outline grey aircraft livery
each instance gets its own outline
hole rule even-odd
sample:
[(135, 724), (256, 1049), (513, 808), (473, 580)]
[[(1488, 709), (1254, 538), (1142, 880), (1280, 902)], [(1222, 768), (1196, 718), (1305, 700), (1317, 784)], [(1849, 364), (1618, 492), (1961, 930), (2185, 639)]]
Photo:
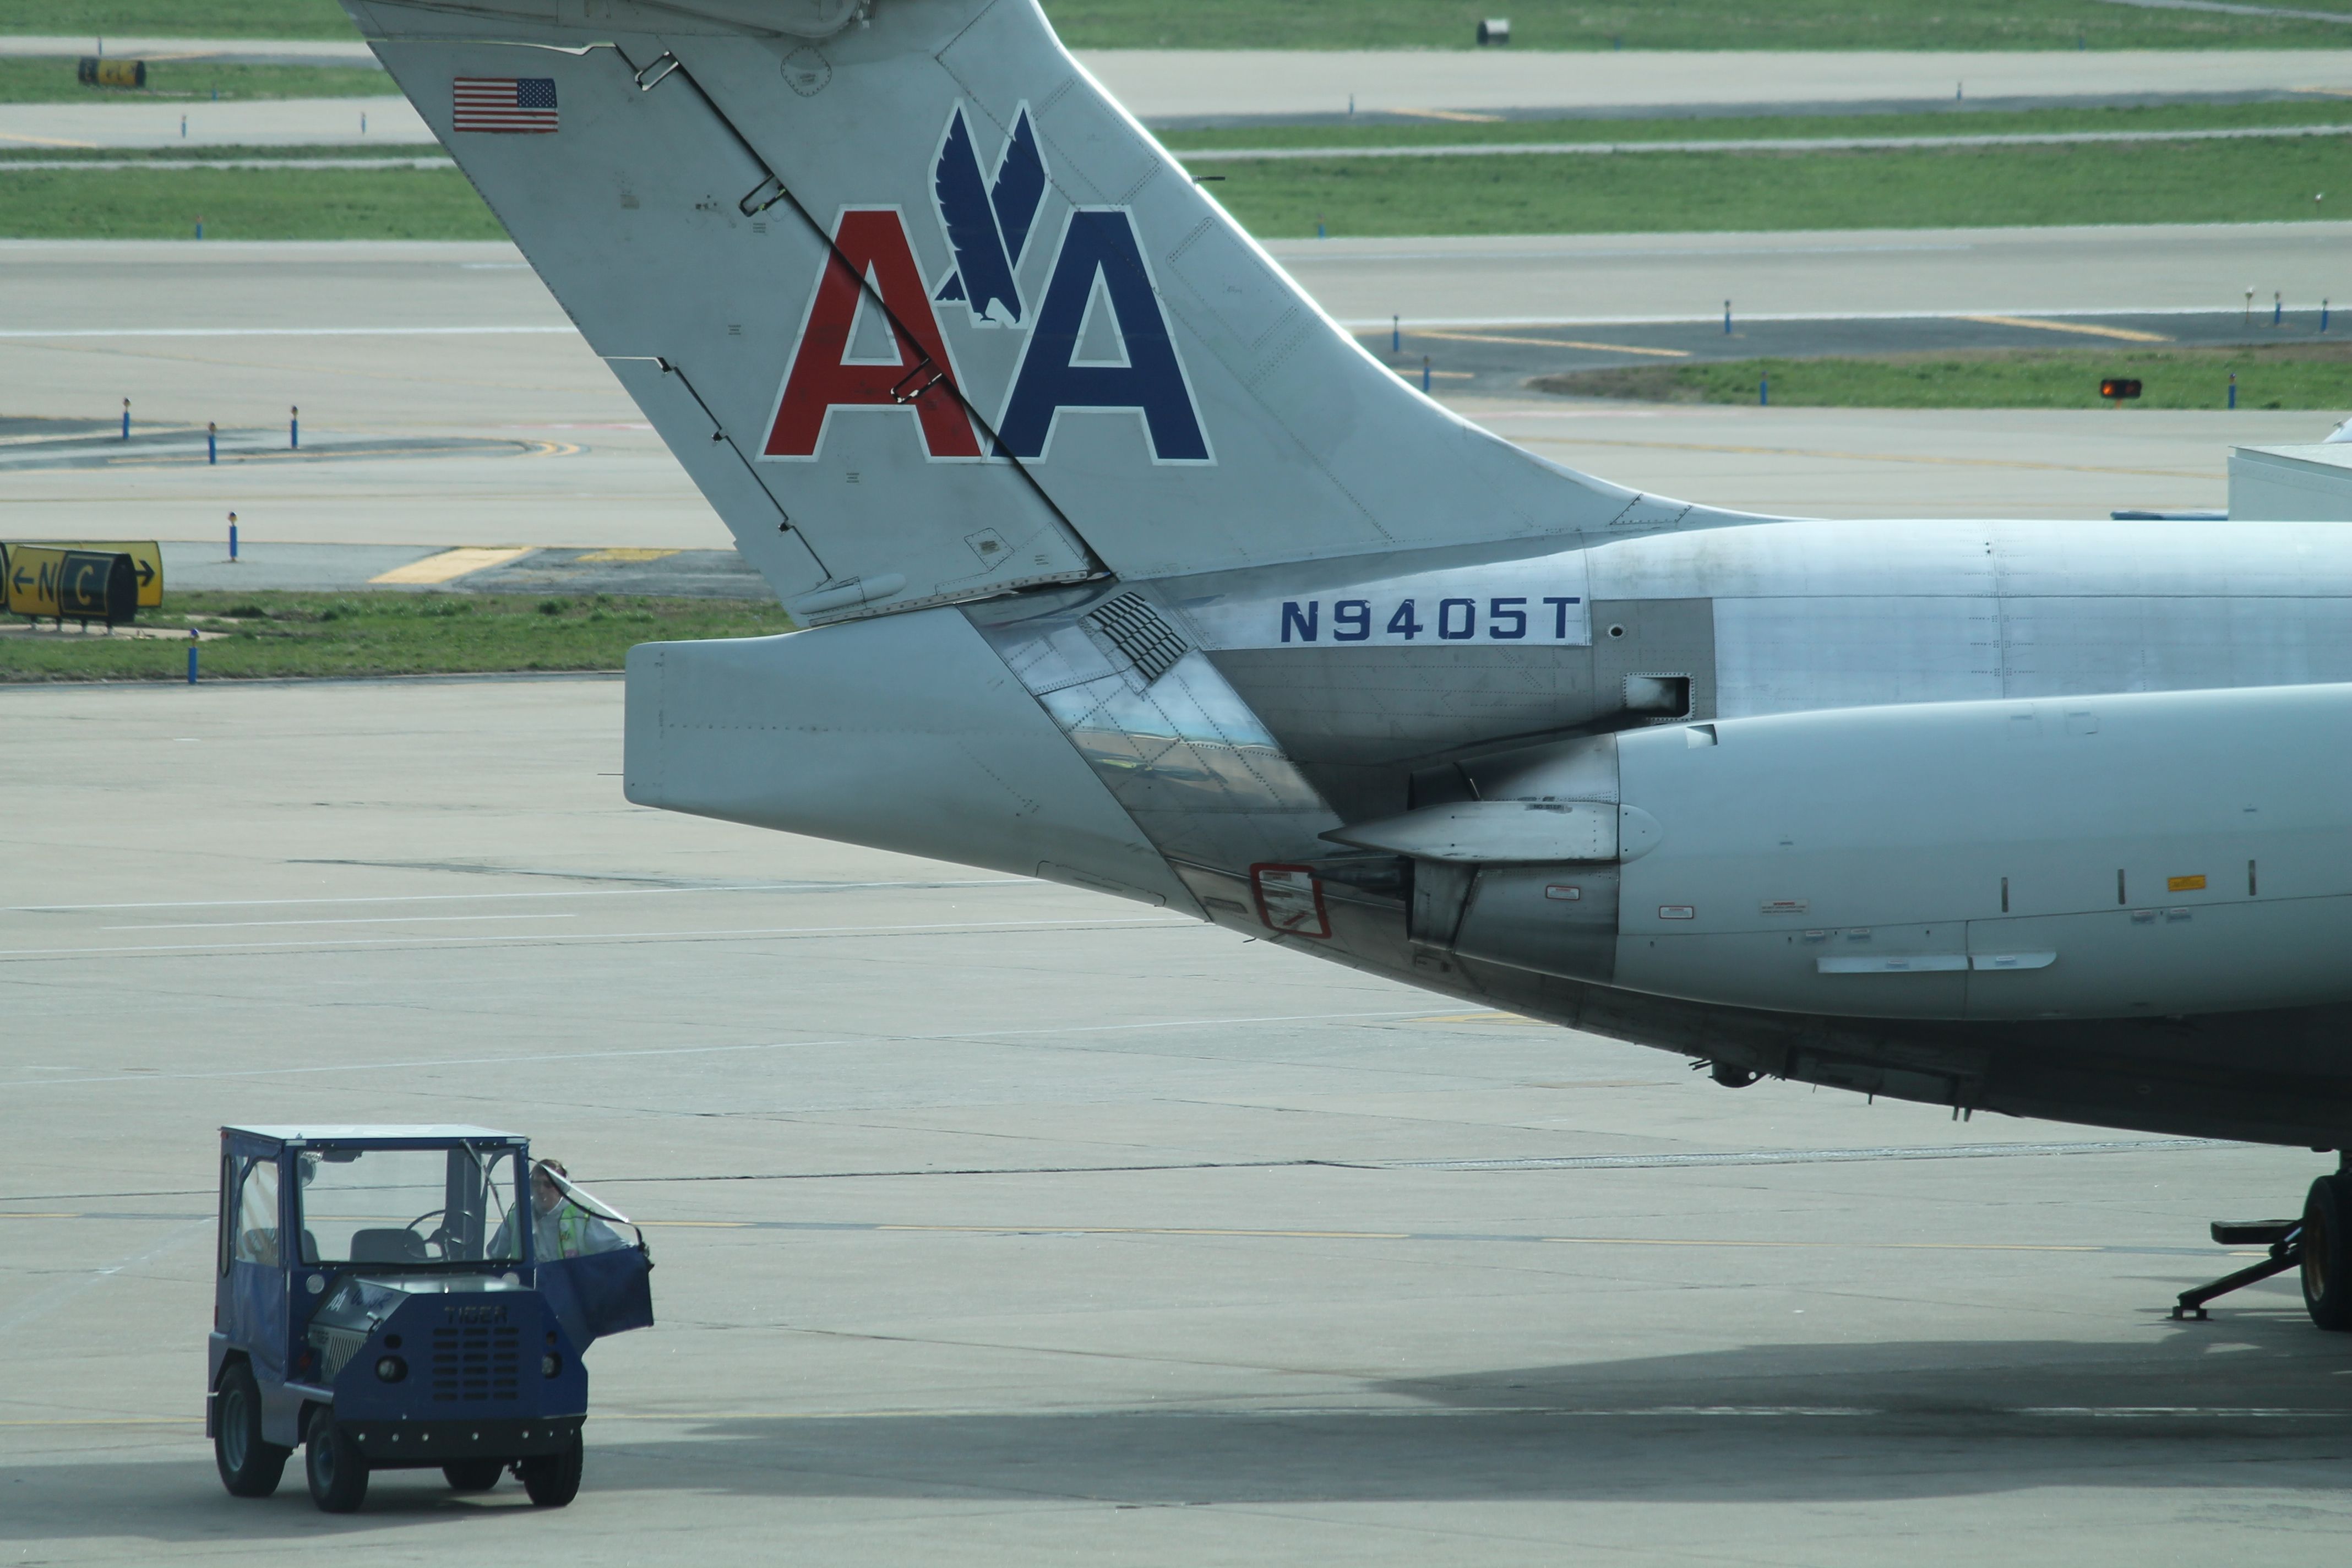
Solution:
[[(627, 664), (625, 793), (633, 802), (1057, 880), (1157, 906), (1433, 991), (1687, 1056), (1734, 1087), (1767, 1075), (1954, 1108), (2336, 1150), (2352, 1123), (2352, 543), (2335, 524), (1807, 521), (1732, 512), (1633, 491), (1539, 459), (1441, 408), (1342, 331), (1061, 46), (1034, 0), (343, 0), (384, 63), (805, 630), (779, 637), (640, 646)], [(2315, 1320), (2352, 1327), (2352, 1177), (2318, 1178), (2293, 1244)]]

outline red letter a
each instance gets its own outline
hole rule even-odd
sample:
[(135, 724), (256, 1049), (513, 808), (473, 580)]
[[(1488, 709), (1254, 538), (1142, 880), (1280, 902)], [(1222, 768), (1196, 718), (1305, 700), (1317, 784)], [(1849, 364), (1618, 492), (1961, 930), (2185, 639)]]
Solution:
[[(940, 332), (899, 216), (895, 210), (853, 209), (841, 215), (834, 250), (811, 307), (763, 455), (806, 458), (815, 456), (829, 411), (837, 406), (912, 407), (919, 418), (929, 457), (979, 458), (981, 447), (957, 395)], [(890, 364), (845, 363), (865, 279), (870, 276), (889, 316), (898, 362)]]

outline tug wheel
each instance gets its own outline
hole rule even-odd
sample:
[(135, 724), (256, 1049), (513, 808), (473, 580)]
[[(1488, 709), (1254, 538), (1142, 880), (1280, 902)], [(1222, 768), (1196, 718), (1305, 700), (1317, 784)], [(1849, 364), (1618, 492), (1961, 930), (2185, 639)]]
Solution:
[(364, 1500), (370, 1476), (368, 1461), (328, 1411), (321, 1411), (312, 1419), (306, 1448), (306, 1478), (313, 1500), (321, 1511), (336, 1513), (355, 1511)]
[(274, 1494), (292, 1450), (263, 1440), (260, 1392), (248, 1366), (240, 1361), (225, 1373), (216, 1397), (214, 1442), (216, 1464), (224, 1487), (233, 1497), (261, 1498)]
[(495, 1488), (505, 1469), (505, 1461), (483, 1458), (455, 1461), (441, 1467), (445, 1479), (451, 1489), (460, 1492), (483, 1492)]
[(2352, 1192), (2343, 1173), (2320, 1177), (2311, 1186), (2303, 1215), (2301, 1243), (2301, 1279), (2307, 1311), (2316, 1326), (2326, 1331), (2352, 1331)]
[(534, 1456), (521, 1459), (516, 1468), (532, 1504), (544, 1508), (562, 1508), (573, 1500), (581, 1486), (584, 1456), (583, 1439), (575, 1430), (567, 1447), (556, 1453)]

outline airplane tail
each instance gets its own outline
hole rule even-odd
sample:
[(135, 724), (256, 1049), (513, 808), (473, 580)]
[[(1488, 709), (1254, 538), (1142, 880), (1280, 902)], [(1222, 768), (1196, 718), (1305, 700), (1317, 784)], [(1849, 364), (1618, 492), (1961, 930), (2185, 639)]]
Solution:
[(344, 0), (377, 53), (784, 600), (803, 620), (823, 621), (1106, 576), (1154, 576), (1438, 546), (1601, 539), (1747, 520), (1644, 496), (1546, 463), (1456, 417), (1412, 389), (1339, 328), (1060, 45), (1034, 0)]

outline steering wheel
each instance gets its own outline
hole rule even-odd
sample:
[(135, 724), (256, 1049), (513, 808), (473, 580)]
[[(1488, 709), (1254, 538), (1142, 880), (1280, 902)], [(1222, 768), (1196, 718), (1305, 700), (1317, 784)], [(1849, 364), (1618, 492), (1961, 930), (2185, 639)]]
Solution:
[[(419, 1238), (420, 1250), (427, 1247), (439, 1247), (445, 1260), (450, 1249), (451, 1237), (446, 1225), (425, 1233)], [(426, 1211), (410, 1222), (405, 1228), (412, 1232), (425, 1221), (436, 1215), (446, 1215), (447, 1210), (444, 1206)]]

